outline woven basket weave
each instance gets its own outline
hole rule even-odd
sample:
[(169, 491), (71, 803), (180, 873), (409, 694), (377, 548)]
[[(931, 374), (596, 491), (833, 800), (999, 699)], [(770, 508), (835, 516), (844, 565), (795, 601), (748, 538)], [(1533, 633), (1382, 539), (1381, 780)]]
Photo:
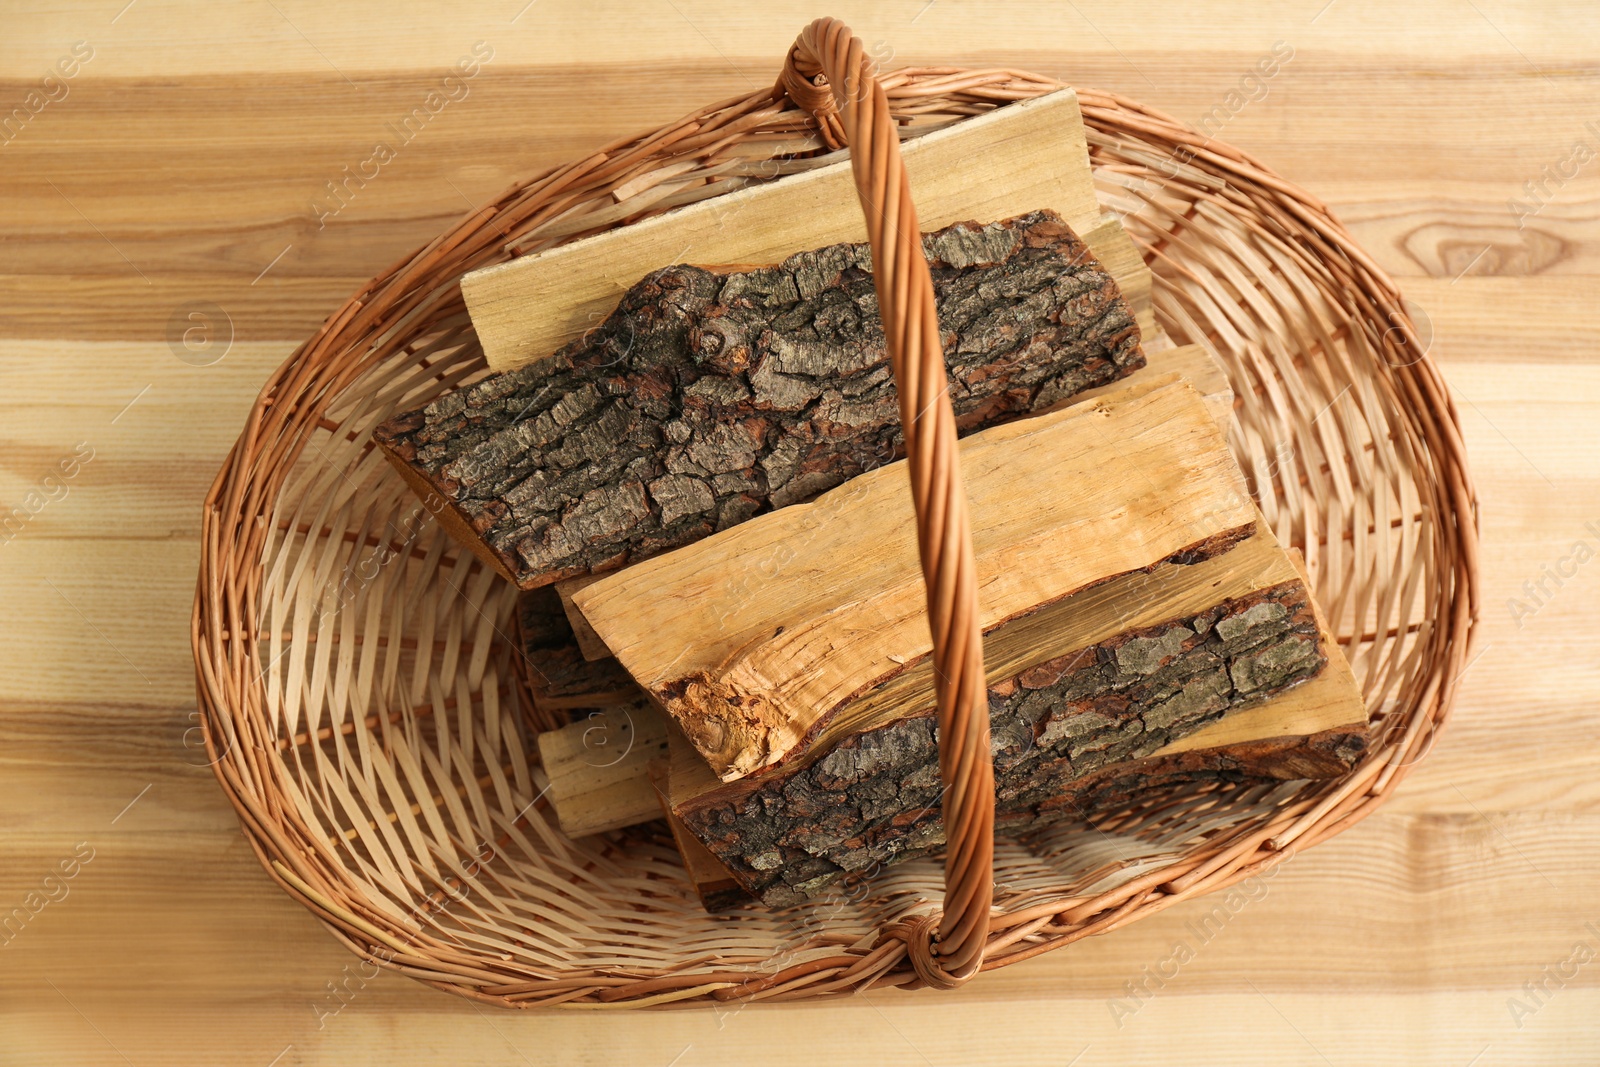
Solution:
[(951, 679), (939, 703), (949, 856), (906, 863), (787, 911), (703, 912), (666, 832), (656, 825), (574, 841), (557, 829), (527, 730), (558, 725), (526, 705), (513, 634), (515, 590), (450, 540), (368, 441), (373, 426), (488, 372), (459, 292), (462, 273), (852, 153), (863, 203), (896, 205), (870, 229), (895, 371), (905, 397), (937, 392), (943, 361), (928, 331), (906, 326), (932, 309), (908, 198), (888, 195), (901, 172), (896, 140), (1061, 87), (1051, 78), (1009, 70), (914, 68), (878, 75), (843, 25), (819, 19), (792, 49), (777, 88), (720, 103), (517, 185), (363, 287), (269, 379), (207, 499), (193, 632), (202, 718), (213, 767), (266, 871), (358, 954), (442, 989), (500, 1005), (635, 1005), (822, 996), (881, 986), (945, 986), (1118, 926), (1255, 873), (1369, 815), (1430, 746), (1452, 703), (1477, 614), (1476, 505), (1451, 400), (1395, 287), (1318, 202), (1246, 155), (1114, 94), (1078, 90), (1103, 207), (1118, 212), (1154, 270), (1157, 320), (1177, 343), (1207, 341), (1225, 360), (1237, 398), (1229, 441), (1276, 536), (1304, 551), (1316, 590), (1366, 696), (1374, 744), (1349, 776), (1329, 782), (1200, 785), (1016, 842), (989, 843), (987, 725), (973, 691), (975, 633), (961, 587), (971, 569), (964, 513), (944, 422), (907, 426), (923, 551), (936, 649)]

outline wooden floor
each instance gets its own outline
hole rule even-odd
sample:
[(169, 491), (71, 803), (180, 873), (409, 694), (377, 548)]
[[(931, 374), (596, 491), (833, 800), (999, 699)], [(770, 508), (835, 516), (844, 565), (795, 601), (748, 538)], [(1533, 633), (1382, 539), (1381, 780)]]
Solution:
[[(470, 5), (281, 1), (193, 6), (168, 0), (64, 0), (5, 15), (0, 36), (0, 118), (22, 106), (0, 145), (0, 504), (29, 514), (0, 548), (0, 915), (38, 909), (0, 948), (0, 1064), (566, 1064), (855, 1063), (1587, 1065), (1600, 1062), (1600, 569), (1600, 81), (1600, 13), (1590, 0), (1293, 0), (1289, 3), (771, 3), (506, 0)], [(1021, 66), (1136, 96), (1194, 123), (1224, 105), (1218, 136), (1246, 147), (1329, 202), (1414, 302), (1459, 403), (1482, 502), (1484, 596), (1482, 648), (1443, 741), (1382, 813), (1289, 864), (1150, 999), (1129, 1000), (1125, 987), (1165, 960), (1207, 904), (1190, 903), (1120, 932), (984, 977), (956, 995), (879, 993), (828, 1006), (646, 1014), (496, 1013), (361, 966), (260, 871), (198, 750), (188, 633), (201, 499), (263, 378), (357, 285), (514, 178), (712, 100), (768, 83), (795, 32), (823, 12), (843, 17), (890, 62)], [(327, 193), (480, 42), (493, 53), (479, 73), (343, 206)], [(1294, 55), (1264, 84), (1244, 77), (1279, 41)]]

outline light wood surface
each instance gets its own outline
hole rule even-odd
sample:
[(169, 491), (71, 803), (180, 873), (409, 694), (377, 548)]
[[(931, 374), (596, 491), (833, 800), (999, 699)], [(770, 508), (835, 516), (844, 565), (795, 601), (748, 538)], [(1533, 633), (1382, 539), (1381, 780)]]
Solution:
[[(1598, 146), (1600, 12), (1581, 0), (1296, 0), (1290, 3), (789, 4), (500, 2), (478, 6), (300, 3), (192, 6), (169, 0), (63, 2), (6, 14), (0, 38), (0, 102), (9, 113), (81, 39), (95, 54), (0, 152), (0, 503), (42, 505), (0, 549), (5, 626), (0, 688), (0, 913), (55, 895), (0, 952), (0, 1064), (742, 1064), (755, 1048), (771, 1063), (1592, 1065), (1600, 1053), (1600, 960), (1531, 1000), (1523, 987), (1557, 974), (1581, 940), (1599, 946), (1600, 796), (1600, 562), (1573, 563), (1575, 542), (1600, 550), (1600, 266), (1600, 160), (1558, 173), (1578, 141)], [(1213, 128), (1326, 200), (1414, 301), (1455, 394), (1482, 501), (1485, 630), (1454, 717), (1435, 750), (1378, 816), (1287, 863), (1202, 946), (1192, 929), (1220, 900), (1193, 901), (1126, 929), (981, 978), (956, 995), (878, 993), (836, 1004), (646, 1015), (493, 1012), (388, 974), (375, 978), (261, 873), (195, 744), (189, 630), (200, 502), (263, 379), (350, 291), (516, 176), (774, 79), (781, 54), (807, 20), (833, 13), (902, 63), (1012, 64), (1123, 92), (1196, 123), (1225, 106)], [(463, 99), (451, 101), (319, 230), (314, 205), (482, 39), (495, 49)], [(1110, 1004), (1184, 940), (1195, 954), (1119, 1027)], [(1280, 39), (1295, 53), (1249, 102), (1229, 112), (1226, 96)], [(233, 344), (191, 333), (196, 367), (173, 355), (203, 301)], [(1548, 205), (1520, 226), (1508, 202), (1539, 182)], [(44, 481), (83, 442), (94, 452), (71, 479)], [(93, 856), (61, 880), (81, 841)], [(1537, 605), (1522, 586), (1545, 580)]]

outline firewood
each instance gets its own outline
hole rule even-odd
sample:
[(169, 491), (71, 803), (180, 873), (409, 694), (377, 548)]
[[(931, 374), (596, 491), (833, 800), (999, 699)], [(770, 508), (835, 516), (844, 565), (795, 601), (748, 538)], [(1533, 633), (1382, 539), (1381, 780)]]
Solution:
[[(905, 467), (898, 464), (872, 471), (808, 504), (785, 508), (700, 543), (603, 577), (574, 594), (574, 603), (629, 672), (670, 714), (719, 776), (730, 780), (778, 762), (853, 705), (874, 700), (902, 674), (926, 662), (931, 647)], [(1194, 562), (1223, 551), (1252, 531), (1256, 517), (1239, 472), (1197, 392), (1184, 381), (1134, 387), (1053, 413), (993, 428), (964, 440), (962, 449), (985, 631), (1088, 587), (1171, 560)]]
[[(1195, 563), (1170, 562), (1102, 582), (1000, 627), (985, 639), (999, 828), (1014, 833), (1136, 793), (1138, 783), (1237, 775), (1310, 777), (1340, 774), (1360, 752), (1366, 717), (1353, 676), (1320, 622), (1300, 574), (1263, 525), (1229, 552)], [(847, 721), (837, 721), (795, 758), (735, 782), (719, 782), (702, 759), (679, 757), (672, 762), (669, 787), (673, 812), (749, 891), (771, 905), (793, 904), (843, 875), (928, 852), (942, 844), (931, 671), (925, 662), (858, 700)], [(1338, 733), (1309, 744), (1300, 740), (1332, 730)]]
[(527, 664), (531, 699), (540, 710), (573, 720), (565, 728), (537, 733), (535, 741), (548, 782), (548, 792), (562, 829), (574, 837), (628, 826), (660, 817), (659, 803), (644, 770), (651, 758), (665, 758), (665, 718), (614, 658), (586, 659), (553, 586), (519, 593), (517, 608), (518, 646)]
[(659, 801), (646, 773), (649, 762), (668, 753), (665, 723), (659, 712), (643, 702), (597, 710), (563, 728), (538, 734), (537, 743), (541, 764), (548, 778), (548, 794), (562, 830), (573, 838), (633, 825), (659, 813)]
[[(1342, 652), (1330, 639), (1323, 644), (1330, 663), (1316, 679), (1215, 721), (1145, 757), (1112, 764), (1067, 783), (1031, 810), (1002, 810), (997, 822), (1002, 831), (1022, 835), (1062, 818), (1081, 817), (1149, 800), (1167, 790), (1198, 782), (1219, 781), (1252, 783), (1334, 777), (1346, 772), (1365, 751), (1367, 739), (1364, 711)], [(708, 911), (721, 911), (755, 899), (672, 811), (671, 766), (677, 766), (680, 795), (708, 782), (703, 762), (667, 719), (651, 707), (633, 708), (633, 722), (643, 731), (666, 732), (669, 758), (651, 760), (646, 770), (655, 795), (646, 797), (637, 785), (643, 776), (635, 763), (629, 773), (640, 777), (612, 776), (586, 799), (615, 828), (664, 818), (680, 851), (688, 877)], [(781, 901), (785, 891), (780, 889), (771, 899)], [(587, 729), (586, 722), (567, 729)], [(1319, 610), (1318, 625), (1327, 626)]]
[(543, 710), (558, 711), (593, 709), (633, 703), (644, 695), (625, 670), (613, 657), (590, 660), (583, 656), (570, 622), (553, 587), (543, 587), (519, 594), (517, 606), (518, 645), (527, 665), (532, 700)]
[[(674, 263), (773, 263), (801, 250), (866, 239), (848, 159), (761, 183), (471, 273), (462, 279), (462, 290), (490, 367), (500, 372), (545, 357), (600, 322), (618, 306), (625, 288), (635, 279)], [(1125, 265), (1128, 273), (1118, 279), (1148, 331), (1150, 275), (1121, 226), (1098, 208), (1077, 97), (1069, 88), (906, 140), (902, 150), (923, 228), (934, 230), (965, 220), (992, 222), (1044, 207), (1053, 210), (1086, 239), (1107, 266)], [(581, 218), (568, 225), (567, 232), (584, 232)]]
[(1146, 365), (1118, 381), (1086, 390), (1055, 405), (1057, 409), (1115, 393), (1133, 385), (1152, 386), (1176, 379), (1186, 381), (1199, 392), (1211, 416), (1225, 435), (1232, 415), (1234, 396), (1226, 370), (1212, 351), (1200, 344), (1173, 346), (1164, 336), (1157, 343), (1146, 348)]
[(614, 658), (588, 622), (577, 609), (572, 600), (573, 593), (593, 581), (598, 576), (586, 575), (558, 582), (554, 586), (578, 647), (585, 660), (600, 661)]
[[(596, 579), (590, 575), (561, 582), (555, 586), (571, 630), (562, 627), (558, 618), (537, 622), (541, 606), (551, 612), (548, 586), (520, 594), (525, 636), (538, 634), (541, 638), (528, 644), (524, 652), (558, 676), (563, 669), (602, 673), (603, 681), (588, 686), (597, 692), (600, 703), (623, 699), (632, 683), (618, 681), (626, 675), (571, 601), (572, 591), (592, 583)], [(1180, 348), (1159, 348), (1151, 352), (1149, 364), (1124, 380), (1126, 384), (1163, 384), (1180, 374), (1204, 395), (1207, 408), (1220, 423), (1231, 409), (1232, 396), (1223, 368), (1199, 345)], [(610, 808), (607, 817), (618, 827), (662, 817), (656, 805), (641, 802), (638, 791), (618, 784), (610, 795), (592, 800)], [(707, 883), (699, 885), (704, 894), (721, 899), (728, 877), (719, 860)], [(676, 728), (670, 730), (673, 745), (688, 745)], [(595, 663), (595, 667), (578, 667), (574, 644), (584, 660)], [(666, 721), (653, 707), (636, 713)], [(669, 816), (676, 836), (682, 828), (678, 820)], [(539, 699), (548, 706), (549, 695), (541, 692)], [(590, 703), (596, 702), (594, 696), (575, 698)], [(694, 849), (705, 850), (688, 834)], [(633, 695), (642, 699), (644, 692), (634, 688)], [(689, 844), (680, 842), (682, 848), (693, 851)]]
[[(866, 243), (798, 253), (777, 266), (721, 272), (683, 265), (664, 268), (636, 283), (606, 322), (552, 357), (466, 387), (380, 425), (373, 438), (413, 485), (445, 500), (449, 529), (522, 589), (621, 566), (706, 537), (768, 510), (803, 501), (896, 457), (903, 445), (898, 404), (879, 321)], [(989, 225), (959, 224), (925, 235), (959, 431), (966, 433), (1036, 411), (1143, 366), (1138, 329), (1114, 281), (1057, 216), (1044, 211)]]
[[(1061, 406), (1102, 395), (1128, 385), (1149, 383), (1154, 384), (1180, 379), (1188, 382), (1199, 391), (1213, 419), (1225, 430), (1232, 409), (1233, 394), (1225, 371), (1214, 355), (1200, 345), (1174, 346), (1168, 344), (1149, 351), (1146, 365), (1117, 383), (1088, 390), (1062, 403)], [(612, 654), (572, 600), (573, 593), (598, 579), (599, 575), (587, 575), (557, 582), (555, 586), (583, 659), (591, 661), (613, 660)], [(536, 590), (521, 595), (533, 596)]]
[(678, 849), (688, 878), (703, 906), (709, 912), (718, 912), (750, 902), (755, 899), (732, 875), (724, 864), (704, 846), (671, 810), (669, 793), (670, 767), (673, 752), (680, 758), (695, 758), (681, 733), (663, 717), (662, 722), (668, 734), (668, 758), (651, 761), (648, 771), (657, 803), (656, 809), (643, 815), (640, 821), (660, 816), (666, 823)]

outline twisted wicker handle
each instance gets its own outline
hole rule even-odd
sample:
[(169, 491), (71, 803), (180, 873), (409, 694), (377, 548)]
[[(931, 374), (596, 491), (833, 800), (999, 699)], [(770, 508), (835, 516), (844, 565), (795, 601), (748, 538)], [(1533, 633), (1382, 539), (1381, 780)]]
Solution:
[(975, 565), (952, 408), (930, 274), (887, 95), (875, 77), (861, 40), (836, 19), (819, 18), (804, 30), (790, 50), (773, 95), (788, 97), (815, 116), (825, 140), (833, 147), (849, 146), (853, 172), (868, 231), (876, 290), (904, 428), (933, 647), (945, 831), (947, 839), (945, 907), (940, 917), (921, 917), (885, 932), (905, 940), (915, 973), (932, 987), (953, 988), (979, 971), (989, 930), (993, 887), (994, 792)]

